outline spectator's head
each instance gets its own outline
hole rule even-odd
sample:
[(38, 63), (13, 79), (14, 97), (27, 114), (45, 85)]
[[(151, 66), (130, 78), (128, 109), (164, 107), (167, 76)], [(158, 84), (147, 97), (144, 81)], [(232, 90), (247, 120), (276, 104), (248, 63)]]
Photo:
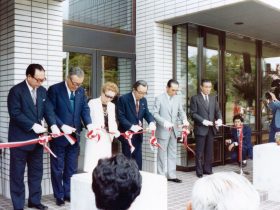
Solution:
[(167, 84), (166, 90), (168, 95), (171, 96), (173, 96), (177, 94), (179, 88), (179, 84), (177, 80), (173, 79), (170, 79)]
[(68, 73), (67, 84), (67, 85), (71, 92), (72, 91), (76, 91), (82, 84), (84, 80), (84, 72), (81, 68), (77, 67), (71, 67)]
[(212, 83), (211, 80), (206, 79), (202, 79), (201, 82), (200, 88), (203, 94), (205, 95), (209, 95), (211, 91), (212, 87)]
[(29, 85), (33, 88), (37, 88), (46, 80), (45, 75), (45, 71), (41, 64), (31, 64), (27, 67), (26, 72), (26, 79)]
[(211, 175), (207, 176), (196, 181), (193, 188), (191, 200), (188, 204), (187, 210), (258, 210), (260, 201), (258, 192), (254, 188), (250, 182), (244, 177), (233, 172), (221, 172)]
[(94, 170), (92, 176), (92, 188), (95, 195), (96, 204), (97, 208), (104, 210), (125, 210), (129, 208), (131, 204), (140, 193), (142, 185), (142, 178), (137, 166), (137, 165), (133, 159), (127, 159), (123, 154), (119, 154), (113, 157), (105, 159), (99, 159), (98, 164)]
[(108, 104), (108, 102), (111, 102), (118, 93), (119, 92), (119, 88), (118, 87), (115, 83), (111, 82), (107, 82), (102, 86), (101, 99), (102, 103), (104, 104)]
[(142, 98), (147, 94), (148, 86), (146, 81), (142, 80), (138, 80), (138, 81), (134, 83), (133, 88), (133, 92), (136, 99), (136, 100), (140, 100)]
[(235, 127), (239, 127), (243, 125), (244, 120), (242, 116), (240, 115), (235, 115), (233, 118), (233, 122)]

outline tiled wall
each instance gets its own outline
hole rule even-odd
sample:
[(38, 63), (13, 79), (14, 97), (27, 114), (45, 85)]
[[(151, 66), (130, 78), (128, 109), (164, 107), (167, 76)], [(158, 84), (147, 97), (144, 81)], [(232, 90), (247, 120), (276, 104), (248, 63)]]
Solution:
[[(1, 22), (0, 37), (0, 94), (0, 136), (1, 141), (7, 141), (8, 124), (9, 120), (7, 109), (7, 97), (9, 89), (14, 85), (25, 79), (25, 70), (30, 63), (40, 63), (46, 70), (47, 81), (43, 85), (47, 87), (62, 80), (62, 9), (60, 1), (48, 0), (0, 0), (0, 18)], [(9, 150), (2, 150), (0, 162), (0, 177), (1, 181), (0, 186), (0, 193), (7, 197), (10, 197), (9, 188)], [(52, 192), (50, 182), (49, 155), (44, 154), (44, 175), (42, 184), (43, 188), (43, 194), (48, 194)]]
[[(172, 18), (208, 9), (242, 1), (243, 0), (136, 0), (136, 80), (143, 79), (147, 81), (149, 85), (148, 95), (147, 97), (149, 106), (151, 111), (154, 103), (154, 98), (159, 94), (165, 90), (166, 83), (172, 76), (172, 26), (162, 23), (166, 19)], [(156, 172), (156, 153), (149, 149), (147, 144), (143, 144), (143, 169), (147, 171)]]

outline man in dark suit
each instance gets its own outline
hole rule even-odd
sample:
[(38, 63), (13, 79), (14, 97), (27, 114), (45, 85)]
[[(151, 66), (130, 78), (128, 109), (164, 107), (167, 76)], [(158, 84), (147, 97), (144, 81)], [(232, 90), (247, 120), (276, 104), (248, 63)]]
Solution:
[(231, 130), (231, 139), (226, 140), (226, 144), (228, 144), (228, 149), (231, 153), (231, 159), (233, 160), (240, 161), (238, 160), (238, 156), (239, 148), (238, 148), (240, 141), (240, 137), (242, 134), (242, 163), (245, 167), (246, 165), (246, 161), (247, 157), (251, 159), (253, 158), (253, 148), (251, 140), (251, 128), (247, 125), (243, 125), (244, 120), (242, 116), (240, 115), (235, 115), (233, 118), (233, 122), (235, 127)]
[(199, 94), (192, 97), (190, 103), (190, 109), (191, 115), (194, 121), (194, 131), (196, 143), (196, 175), (200, 178), (205, 174), (212, 174), (213, 144), (214, 135), (217, 133), (216, 127), (222, 126), (222, 118), (218, 103), (215, 96), (209, 95), (212, 88), (212, 84), (210, 80), (203, 79), (200, 86), (201, 90)]
[(48, 90), (48, 97), (50, 101), (49, 107), (52, 107), (55, 117), (55, 124), (48, 122), (51, 127), (52, 131), (56, 133), (59, 127), (64, 134), (71, 135), (78, 140), (74, 142), (64, 136), (59, 137), (50, 142), (50, 146), (52, 150), (57, 156), (57, 158), (51, 157), (51, 177), (54, 194), (58, 206), (64, 205), (65, 200), (70, 202), (70, 178), (77, 170), (77, 162), (79, 146), (79, 135), (82, 129), (81, 118), (89, 130), (93, 129), (90, 113), (84, 89), (81, 86), (84, 79), (84, 71), (78, 67), (73, 67), (69, 71), (67, 80), (51, 86)]
[[(133, 86), (132, 92), (126, 94), (120, 97), (118, 101), (118, 112), (119, 128), (122, 133), (129, 130), (134, 132), (138, 132), (143, 130), (143, 118), (148, 122), (150, 130), (155, 130), (156, 128), (153, 116), (149, 111), (146, 98), (144, 97), (147, 93), (148, 86), (146, 82), (142, 80), (138, 80)], [(142, 170), (142, 150), (143, 134), (137, 134), (132, 136), (132, 143), (135, 148), (135, 150), (131, 153), (129, 144), (128, 144), (127, 140), (120, 136), (120, 138), (122, 145), (122, 152), (126, 157), (135, 159), (138, 166), (139, 170)]]
[[(45, 69), (39, 64), (30, 64), (26, 70), (26, 79), (20, 83), (11, 88), (8, 95), (8, 110), (10, 118), (8, 136), (8, 141), (11, 142), (35, 139), (39, 137), (39, 135), (47, 131), (43, 125), (44, 109), (46, 97), (46, 89), (40, 85), (45, 81)], [(28, 168), (28, 186), (29, 190), (28, 207), (40, 209), (47, 209), (48, 207), (41, 204), (41, 184), (43, 172), (43, 147), (38, 144), (14, 148), (10, 149), (10, 189), (11, 197), (14, 209), (24, 209), (25, 195), (24, 175), (26, 164)]]

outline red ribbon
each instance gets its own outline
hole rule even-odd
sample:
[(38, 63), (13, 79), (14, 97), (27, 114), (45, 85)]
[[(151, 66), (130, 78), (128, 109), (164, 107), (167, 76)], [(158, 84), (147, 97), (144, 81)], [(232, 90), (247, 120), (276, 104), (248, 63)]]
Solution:
[(238, 155), (239, 153), (238, 158), (239, 160), (241, 165), (242, 165), (242, 161), (241, 163), (242, 158), (242, 154), (243, 140), (243, 126), (240, 127), (239, 128), (238, 126), (237, 131), (239, 131), (239, 141), (238, 150), (239, 148)]
[(88, 139), (92, 139), (97, 137), (98, 142), (99, 141), (101, 137), (100, 133), (99, 132), (100, 129), (94, 129), (96, 130), (91, 130), (87, 133), (87, 137)]
[(152, 134), (150, 140), (149, 141), (151, 145), (151, 146), (155, 147), (160, 148), (163, 150), (163, 149), (159, 143), (158, 142), (156, 137), (155, 136), (155, 132), (156, 131), (152, 130)]
[(188, 142), (187, 135), (188, 137), (189, 131), (187, 130), (188, 129), (183, 127), (181, 135), (183, 136), (181, 137), (183, 141), (184, 148), (187, 150), (191, 151), (195, 157), (195, 153), (193, 149), (189, 147)]

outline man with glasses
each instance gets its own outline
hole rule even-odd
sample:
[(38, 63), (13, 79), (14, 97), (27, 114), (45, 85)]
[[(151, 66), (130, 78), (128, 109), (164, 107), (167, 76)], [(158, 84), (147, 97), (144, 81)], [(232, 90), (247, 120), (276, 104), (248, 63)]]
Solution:
[[(138, 132), (143, 130), (143, 119), (145, 119), (149, 125), (149, 130), (156, 130), (154, 119), (152, 115), (149, 111), (146, 98), (144, 97), (147, 93), (148, 86), (145, 80), (138, 80), (133, 86), (132, 92), (126, 94), (120, 97), (118, 101), (118, 114), (119, 126), (120, 132), (124, 132), (129, 130), (134, 132)], [(143, 134), (135, 134), (132, 138), (132, 144), (136, 149), (131, 153), (129, 144), (127, 140), (120, 136), (120, 138), (122, 145), (122, 152), (126, 157), (135, 159), (138, 166), (139, 170), (142, 170), (142, 150)]]
[(168, 177), (168, 181), (172, 181), (178, 183), (182, 182), (180, 179), (176, 178), (176, 167), (177, 145), (177, 139), (180, 135), (178, 125), (183, 124), (183, 126), (188, 126), (189, 124), (185, 113), (182, 106), (182, 101), (181, 97), (177, 95), (179, 87), (179, 82), (171, 78), (167, 83), (166, 92), (160, 95), (155, 99), (154, 112), (154, 117), (157, 123), (156, 136), (160, 145), (161, 145), (163, 149), (158, 150), (157, 161), (157, 170), (158, 174), (163, 175)]
[[(66, 200), (70, 202), (70, 179), (73, 174), (77, 172), (77, 162), (79, 146), (79, 137), (82, 127), (81, 118), (89, 131), (93, 129), (92, 121), (90, 115), (90, 111), (88, 106), (84, 88), (81, 87), (84, 79), (84, 71), (78, 67), (72, 67), (69, 71), (67, 80), (54, 85), (48, 89), (49, 107), (52, 107), (55, 119), (50, 119), (49, 124), (53, 133), (60, 133), (60, 130), (67, 135), (56, 138), (49, 143), (52, 150), (57, 156), (57, 158), (51, 157), (51, 177), (54, 194), (58, 206), (64, 205)], [(77, 141), (71, 141), (73, 136)]]
[[(11, 88), (8, 95), (8, 110), (10, 118), (8, 136), (8, 142), (23, 141), (39, 138), (39, 135), (47, 131), (43, 124), (43, 117), (49, 114), (44, 112), (44, 108), (46, 99), (46, 89), (41, 86), (45, 78), (45, 69), (39, 64), (30, 64), (26, 70), (26, 79), (20, 83)], [(41, 203), (41, 184), (43, 172), (43, 147), (38, 144), (26, 146), (10, 149), (10, 189), (11, 197), (14, 209), (21, 210), (19, 209), (24, 209), (25, 199), (25, 194), (24, 175), (26, 164), (29, 172), (27, 174), (29, 193), (28, 202), (28, 208), (45, 209), (49, 208)]]

